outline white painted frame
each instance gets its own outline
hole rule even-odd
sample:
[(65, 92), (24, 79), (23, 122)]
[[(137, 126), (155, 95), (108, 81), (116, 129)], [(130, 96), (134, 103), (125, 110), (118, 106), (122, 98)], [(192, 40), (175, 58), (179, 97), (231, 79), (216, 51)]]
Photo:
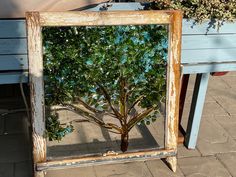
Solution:
[[(180, 64), (181, 44), (182, 22), (182, 15), (180, 11), (110, 11), (106, 12), (26, 12), (28, 47), (29, 69), (30, 88), (32, 125), (33, 151), (34, 168), (35, 176), (40, 177), (44, 176), (43, 170), (66, 167), (75, 164), (74, 166), (81, 166), (81, 164), (90, 164), (95, 161), (99, 161), (103, 163), (111, 163), (115, 160), (119, 162), (130, 161), (129, 159), (135, 159), (162, 158), (166, 158), (167, 162), (172, 170), (176, 172), (177, 161), (176, 157), (177, 151), (178, 129), (179, 102), (180, 82)], [(94, 26), (117, 25), (145, 25), (148, 24), (164, 24), (169, 25), (169, 44), (167, 73), (167, 97), (165, 135), (165, 148), (161, 150), (144, 151), (140, 152), (121, 153), (116, 156), (98, 157), (91, 157), (63, 160), (53, 160), (47, 161), (46, 154), (46, 140), (44, 135), (45, 131), (44, 95), (43, 72), (43, 61), (42, 38), (41, 30), (43, 26)]]

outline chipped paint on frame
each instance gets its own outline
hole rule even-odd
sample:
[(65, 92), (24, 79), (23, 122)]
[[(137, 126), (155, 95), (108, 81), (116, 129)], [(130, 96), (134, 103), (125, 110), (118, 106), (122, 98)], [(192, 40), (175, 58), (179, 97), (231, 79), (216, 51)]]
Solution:
[[(165, 131), (165, 148), (162, 153), (159, 149), (161, 158), (165, 157), (170, 166), (173, 171), (176, 171), (177, 162), (175, 153), (170, 156), (170, 151), (177, 152), (178, 122), (179, 97), (180, 67), (181, 35), (182, 15), (180, 11), (115, 11), (111, 12), (106, 12), (27, 12), (26, 14), (28, 38), (28, 45), (29, 67), (31, 96), (32, 120), (32, 124), (33, 130), (32, 134), (33, 138), (33, 147), (34, 165), (38, 166), (38, 170), (43, 170), (39, 168), (40, 165), (45, 165), (44, 169), (51, 168), (50, 164), (57, 163), (63, 163), (63, 160), (59, 161), (52, 160), (50, 162), (46, 160), (46, 141), (44, 135), (45, 126), (44, 109), (43, 69), (42, 45), (41, 30), (41, 26), (80, 26), (125, 25), (163, 24), (169, 24), (169, 57), (167, 70), (168, 74), (167, 81), (167, 105), (166, 114), (167, 112)], [(141, 156), (145, 157), (149, 153), (154, 153), (150, 151), (137, 152), (137, 157), (129, 154), (119, 154), (116, 156), (104, 156), (101, 158), (111, 158), (111, 160), (117, 158), (125, 159), (133, 157), (136, 161)], [(43, 176), (41, 171), (35, 171), (35, 176)], [(77, 160), (82, 161), (87, 157), (82, 157)], [(97, 157), (93, 156), (91, 160), (95, 161)], [(65, 163), (71, 165), (77, 162), (72, 162)]]

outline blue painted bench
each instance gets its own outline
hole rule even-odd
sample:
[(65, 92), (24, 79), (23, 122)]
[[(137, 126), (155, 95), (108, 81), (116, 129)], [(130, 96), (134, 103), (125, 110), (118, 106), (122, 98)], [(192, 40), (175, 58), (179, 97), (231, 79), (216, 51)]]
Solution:
[[(184, 76), (189, 76), (189, 74), (197, 74), (189, 117), (188, 125), (186, 133), (185, 143), (189, 149), (194, 149), (196, 144), (198, 132), (208, 84), (209, 76), (211, 72), (232, 71), (236, 71), (236, 24), (226, 24), (221, 28), (219, 33), (214, 29), (210, 29), (207, 36), (205, 35), (208, 24), (197, 25), (192, 28), (193, 22), (189, 21), (183, 20), (182, 55), (182, 72)], [(10, 84), (22, 82), (28, 82), (27, 72), (28, 70), (27, 51), (26, 28), (24, 19), (20, 20), (0, 20), (0, 84)], [(144, 7), (138, 3), (122, 3), (114, 4), (108, 7), (109, 10), (138, 10)], [(104, 4), (88, 10), (98, 11), (98, 10), (104, 9)], [(21, 77), (23, 75), (26, 77)]]
[(26, 72), (27, 72), (28, 68), (27, 53), (27, 46), (26, 31), (25, 20), (21, 19), (23, 20), (0, 20), (0, 84), (12, 84), (21, 82), (28, 82), (28, 81), (27, 77), (23, 77), (22, 80), (20, 76)]
[(189, 74), (197, 74), (194, 89), (190, 111), (189, 116), (188, 124), (186, 132), (185, 141), (186, 146), (190, 149), (195, 149), (196, 144), (197, 140), (204, 103), (207, 90), (209, 77), (211, 72), (236, 71), (236, 23), (229, 23), (222, 26), (219, 30), (210, 28), (206, 36), (206, 32), (208, 27), (208, 22), (200, 25), (193, 26), (193, 21), (189, 21), (183, 20), (182, 43), (182, 53), (181, 62), (183, 66), (183, 71), (184, 77), (188, 80)]

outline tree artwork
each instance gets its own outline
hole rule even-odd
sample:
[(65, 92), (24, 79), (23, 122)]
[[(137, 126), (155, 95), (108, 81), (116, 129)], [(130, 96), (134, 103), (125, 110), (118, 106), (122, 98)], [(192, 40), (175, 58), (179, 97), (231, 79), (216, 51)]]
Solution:
[[(43, 29), (44, 62), (45, 88), (45, 98), (46, 110), (50, 110), (50, 114), (46, 114), (46, 134), (50, 140), (59, 140), (67, 134), (73, 131), (72, 121), (69, 125), (61, 125), (56, 114), (57, 109), (63, 109), (72, 111), (82, 116), (85, 120), (96, 124), (108, 130), (121, 136), (121, 149), (123, 152), (127, 151), (129, 140), (129, 131), (137, 124), (142, 123), (149, 124), (160, 116), (160, 103), (165, 103), (166, 97), (166, 89), (168, 33), (166, 26), (156, 25), (131, 25), (127, 26), (102, 26), (90, 27), (86, 26), (80, 27), (48, 27)], [(101, 115), (109, 115), (112, 119), (116, 119), (118, 123), (106, 122), (101, 118)], [(56, 109), (54, 105), (61, 106)]]

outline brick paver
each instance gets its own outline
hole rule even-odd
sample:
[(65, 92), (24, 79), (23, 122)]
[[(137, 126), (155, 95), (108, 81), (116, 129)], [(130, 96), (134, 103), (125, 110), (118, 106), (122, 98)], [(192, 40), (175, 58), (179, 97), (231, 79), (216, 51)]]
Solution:
[(64, 170), (60, 170), (50, 171), (46, 172), (46, 173), (45, 177), (96, 177), (96, 176), (95, 172), (94, 167), (83, 167), (79, 168), (72, 168)]
[(231, 174), (231, 175), (235, 177), (236, 175), (236, 153), (224, 153), (226, 154), (221, 154), (217, 155), (217, 157), (228, 170)]
[(201, 153), (201, 154), (205, 156), (209, 155), (213, 155), (219, 153), (236, 152), (236, 143), (233, 139), (217, 121), (212, 117), (206, 117), (201, 121), (201, 125), (198, 140), (197, 147)]
[(187, 149), (184, 145), (179, 145), (178, 148), (178, 154), (177, 156), (180, 160), (180, 158), (193, 157), (200, 157), (201, 155), (201, 154), (198, 149), (192, 150)]
[[(236, 72), (232, 72), (227, 75), (220, 77), (210, 77), (210, 80), (201, 124), (199, 137), (196, 150), (188, 150), (182, 145), (179, 146), (178, 157), (178, 169), (175, 174), (167, 167), (163, 161), (159, 160), (155, 160), (143, 162), (136, 162), (121, 164), (87, 167), (48, 171), (45, 177), (166, 177), (181, 177), (185, 176), (194, 177), (226, 177), (231, 176), (236, 177), (236, 99)], [(30, 145), (27, 134), (27, 126), (25, 126), (26, 115), (21, 113), (17, 115), (9, 115), (6, 124), (5, 129), (8, 134), (3, 134), (3, 118), (0, 119), (0, 177), (32, 177), (32, 168), (30, 154)], [(74, 155), (80, 152), (88, 151), (93, 152), (97, 149), (102, 148), (103, 142), (108, 141), (109, 137), (98, 129), (94, 136), (84, 137), (77, 132), (77, 136), (72, 136), (68, 139), (64, 139), (62, 144), (66, 145), (70, 144), (70, 147), (66, 146), (57, 147), (57, 151), (50, 151), (52, 156), (61, 155), (70, 149), (70, 155)], [(163, 131), (158, 131), (162, 126), (163, 120), (159, 120), (150, 126), (149, 130), (154, 139), (159, 140), (163, 145)], [(24, 107), (19, 97), (18, 101), (13, 99), (5, 100), (0, 100), (0, 113), (9, 108), (8, 104), (13, 108)], [(183, 118), (183, 123), (186, 127), (194, 80), (194, 75), (190, 80), (190, 85), (188, 89), (188, 93), (185, 111)], [(107, 147), (112, 146), (119, 146), (118, 137), (111, 135), (109, 142), (116, 143), (107, 145)], [(141, 137), (144, 135), (138, 130), (134, 130), (132, 137)], [(87, 141), (87, 144), (78, 145), (72, 143), (79, 140)], [(100, 134), (101, 132), (106, 137), (101, 140)], [(48, 143), (53, 147), (58, 143)], [(96, 143), (93, 149), (90, 143)], [(87, 128), (91, 129), (93, 125), (88, 125)], [(80, 126), (80, 131), (85, 131), (85, 129), (82, 130)], [(135, 143), (130, 147), (135, 146)]]
[(162, 160), (150, 160), (145, 162), (151, 173), (152, 173), (153, 177), (182, 177), (184, 176), (182, 172), (178, 166), (176, 173), (173, 173)]
[(152, 177), (152, 175), (145, 163), (141, 162), (131, 162), (133, 163), (128, 163), (111, 165), (95, 166), (94, 169), (95, 167), (96, 176), (99, 177), (137, 177), (135, 176), (144, 177)]
[(231, 176), (227, 169), (213, 156), (209, 157), (195, 157), (179, 159), (179, 165), (181, 169), (186, 177), (231, 177)]

